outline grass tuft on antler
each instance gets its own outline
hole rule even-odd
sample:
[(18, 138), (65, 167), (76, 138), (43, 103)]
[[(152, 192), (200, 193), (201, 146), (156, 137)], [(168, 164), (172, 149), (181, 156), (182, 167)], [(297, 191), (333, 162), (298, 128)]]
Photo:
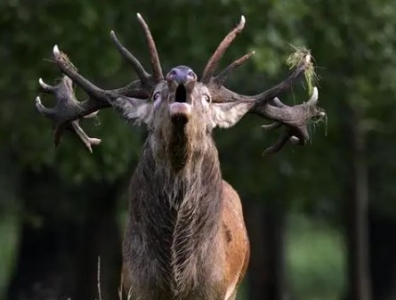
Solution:
[[(294, 48), (297, 50), (289, 56), (286, 62), (290, 69), (293, 69), (297, 67), (305, 60), (307, 55), (310, 55), (310, 51), (308, 49), (304, 48)], [(310, 95), (311, 96), (313, 92), (314, 83), (316, 82), (317, 78), (317, 76), (315, 72), (314, 66), (312, 62), (313, 60), (312, 56), (304, 72), (305, 79), (307, 83), (309, 96)]]

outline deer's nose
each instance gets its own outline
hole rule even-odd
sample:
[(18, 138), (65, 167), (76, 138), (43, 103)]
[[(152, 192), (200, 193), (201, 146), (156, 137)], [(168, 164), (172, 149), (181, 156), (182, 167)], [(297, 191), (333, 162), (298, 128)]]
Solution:
[(170, 71), (166, 77), (169, 82), (175, 82), (179, 85), (181, 84), (185, 85), (190, 82), (195, 81), (196, 81), (197, 77), (196, 75), (191, 68), (184, 66), (179, 66), (174, 68)]

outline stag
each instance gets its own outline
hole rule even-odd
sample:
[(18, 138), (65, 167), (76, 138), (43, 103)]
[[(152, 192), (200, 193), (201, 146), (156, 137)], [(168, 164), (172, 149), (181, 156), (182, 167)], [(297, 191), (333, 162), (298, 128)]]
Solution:
[[(238, 286), (245, 274), (249, 259), (249, 242), (245, 227), (240, 199), (237, 193), (222, 177), (217, 150), (211, 134), (215, 127), (228, 128), (234, 125), (248, 112), (276, 122), (268, 128), (284, 127), (284, 131), (275, 145), (267, 149), (266, 153), (278, 152), (289, 140), (302, 145), (308, 141), (307, 123), (313, 118), (324, 115), (324, 111), (317, 106), (318, 93), (315, 87), (310, 101), (294, 106), (284, 105), (277, 97), (292, 87), (311, 64), (311, 57), (308, 52), (293, 72), (282, 83), (254, 96), (241, 95), (224, 87), (225, 81), (233, 71), (251, 57), (253, 53), (245, 55), (232, 63), (216, 76), (215, 71), (220, 59), (231, 43), (244, 27), (245, 21), (243, 15), (237, 26), (228, 33), (209, 60), (200, 78), (187, 66), (174, 66), (164, 78), (156, 47), (148, 26), (139, 13), (138, 20), (145, 34), (151, 58), (152, 75), (148, 73), (137, 59), (120, 43), (115, 34), (111, 31), (111, 38), (119, 52), (133, 68), (139, 79), (121, 88), (109, 90), (101, 89), (82, 76), (67, 57), (56, 45), (53, 50), (54, 60), (64, 76), (57, 85), (48, 85), (41, 78), (39, 81), (42, 91), (53, 94), (57, 104), (52, 108), (45, 107), (37, 96), (36, 107), (39, 112), (55, 122), (54, 143), (57, 147), (65, 128), (73, 131), (91, 152), (91, 146), (101, 143), (99, 139), (89, 137), (79, 125), (79, 120), (95, 115), (101, 109), (112, 107), (127, 121), (136, 124), (143, 124), (149, 129), (141, 157), (130, 183), (129, 211), (123, 244), (123, 285), (130, 299), (155, 300), (235, 300)], [(74, 83), (86, 92), (89, 99), (80, 102), (76, 99), (73, 88)]]

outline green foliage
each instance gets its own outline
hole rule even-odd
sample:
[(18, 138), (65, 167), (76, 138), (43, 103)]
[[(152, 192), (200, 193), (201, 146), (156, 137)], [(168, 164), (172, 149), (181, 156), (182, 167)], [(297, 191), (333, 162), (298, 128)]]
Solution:
[[(7, 0), (0, 2), (0, 56), (2, 63), (2, 74), (0, 84), (3, 105), (0, 111), (0, 142), (19, 169), (28, 168), (37, 170), (48, 167), (54, 169), (65, 182), (82, 183), (87, 179), (114, 181), (132, 172), (135, 161), (139, 156), (144, 130), (124, 124), (110, 109), (100, 113), (98, 119), (81, 122), (88, 135), (102, 138), (102, 144), (94, 148), (91, 156), (77, 139), (69, 134), (65, 135), (59, 148), (55, 150), (52, 145), (52, 129), (50, 123), (34, 110), (34, 100), (38, 93), (38, 77), (50, 83), (61, 76), (51, 58), (51, 49), (55, 43), (66, 53), (82, 74), (104, 88), (112, 88), (125, 85), (136, 77), (110, 43), (109, 32), (114, 29), (120, 39), (142, 62), (149, 69), (147, 47), (135, 17), (139, 11), (148, 22), (155, 38), (164, 72), (179, 64), (188, 64), (199, 74), (203, 69), (207, 60), (225, 34), (237, 23), (242, 13), (247, 19), (246, 28), (226, 53), (220, 68), (249, 51), (256, 50), (253, 59), (237, 71), (226, 86), (240, 93), (253, 94), (265, 90), (283, 79), (289, 73), (285, 62), (294, 49), (309, 48), (315, 60), (315, 65), (308, 75), (307, 84), (302, 83), (293, 88), (289, 95), (282, 95), (282, 102), (293, 104), (305, 102), (312, 87), (311, 82), (319, 85), (319, 103), (327, 110), (328, 126), (312, 124), (310, 130), (311, 139), (306, 147), (287, 147), (275, 156), (262, 157), (260, 153), (276, 139), (278, 132), (266, 133), (260, 127), (264, 120), (249, 116), (232, 129), (215, 131), (225, 179), (232, 183), (242, 196), (250, 196), (279, 204), (286, 209), (318, 214), (335, 222), (339, 221), (345, 189), (350, 183), (350, 141), (345, 129), (352, 120), (347, 119), (347, 111), (352, 107), (358, 109), (361, 115), (361, 122), (368, 134), (368, 159), (370, 174), (370, 194), (374, 208), (390, 214), (396, 213), (396, 189), (394, 183), (396, 118), (394, 106), (396, 90), (396, 6), (392, 0), (359, 1), (279, 0), (264, 1), (226, 0), (218, 1), (188, 0), (165, 1), (143, 0), (113, 2), (92, 0), (70, 1), (40, 1), (39, 5), (33, 1)], [(325, 230), (313, 233), (318, 237), (318, 253), (328, 254), (325, 245), (338, 241), (334, 234)], [(310, 256), (304, 256), (308, 251), (298, 238), (293, 244), (296, 251), (291, 261), (302, 266)], [(333, 289), (339, 288), (341, 282), (317, 269), (309, 269), (323, 279), (328, 275)], [(327, 262), (337, 264), (331, 274), (338, 274), (341, 258), (336, 255)], [(51, 106), (53, 98), (42, 95), (45, 105)], [(323, 289), (324, 285), (313, 281), (306, 286), (316, 285)], [(321, 81), (315, 83), (313, 74), (317, 74)], [(84, 99), (82, 92), (77, 91), (78, 99)], [(302, 277), (295, 272), (294, 281)]]
[(2, 263), (2, 268), (0, 268), (0, 298), (2, 297), (5, 291), (7, 282), (8, 282), (15, 259), (17, 240), (17, 221), (15, 216), (4, 216), (0, 215), (0, 236), (2, 241), (0, 249), (0, 260)]
[(288, 224), (290, 229), (287, 234), (286, 244), (287, 254), (287, 268), (289, 272), (292, 284), (292, 289), (296, 297), (300, 299), (313, 300), (336, 300), (342, 297), (344, 290), (346, 265), (345, 264), (345, 248), (341, 234), (324, 222), (318, 222), (300, 215), (292, 215), (289, 219)]

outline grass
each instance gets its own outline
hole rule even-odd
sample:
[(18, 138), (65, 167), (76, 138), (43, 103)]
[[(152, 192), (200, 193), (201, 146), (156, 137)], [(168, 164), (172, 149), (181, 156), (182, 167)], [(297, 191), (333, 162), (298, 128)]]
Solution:
[[(295, 299), (312, 300), (336, 300), (340, 299), (344, 289), (345, 279), (345, 249), (340, 232), (323, 222), (300, 215), (291, 215), (288, 219), (286, 237), (286, 257), (287, 279), (290, 284), (291, 292)], [(238, 293), (237, 300), (246, 300), (246, 287), (243, 283)]]
[(6, 284), (8, 283), (13, 265), (16, 252), (17, 238), (17, 221), (15, 217), (6, 215), (8, 216), (0, 216), (0, 265), (1, 263), (0, 272), (0, 299), (5, 294), (6, 290)]
[(304, 74), (306, 81), (308, 89), (308, 94), (312, 96), (313, 90), (313, 86), (315, 82), (318, 78), (315, 72), (315, 70), (312, 61), (312, 56), (308, 63), (305, 62), (306, 56), (310, 55), (310, 51), (304, 48), (296, 48), (296, 51), (289, 56), (287, 60), (287, 64), (289, 67), (291, 69), (299, 67), (301, 64), (306, 63), (306, 66)]
[(328, 225), (317, 220), (313, 221), (302, 216), (293, 216), (289, 219), (288, 226), (286, 260), (293, 291), (297, 299), (312, 300), (331, 300), (340, 299), (344, 288), (345, 280), (345, 250), (341, 234), (336, 230)]

